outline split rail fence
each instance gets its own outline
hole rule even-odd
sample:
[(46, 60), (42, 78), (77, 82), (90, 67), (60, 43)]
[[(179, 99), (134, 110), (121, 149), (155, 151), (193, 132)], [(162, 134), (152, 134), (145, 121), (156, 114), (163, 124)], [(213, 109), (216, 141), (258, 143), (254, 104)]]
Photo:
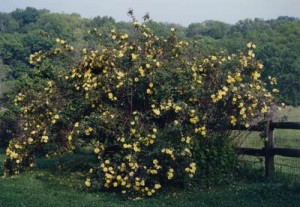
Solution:
[(264, 147), (260, 149), (261, 148), (255, 148), (241, 147), (237, 149), (237, 153), (239, 154), (257, 156), (263, 156), (265, 161), (264, 163), (265, 165), (265, 176), (267, 177), (271, 177), (274, 175), (275, 169), (274, 156), (277, 155), (288, 157), (300, 158), (300, 149), (285, 148), (275, 147), (274, 144), (274, 129), (290, 129), (299, 130), (299, 137), (300, 135), (300, 122), (270, 122), (270, 123), (262, 125), (255, 126), (249, 129), (239, 126), (241, 127), (234, 128), (238, 130), (257, 131), (265, 131), (266, 133), (266, 139), (264, 143)]

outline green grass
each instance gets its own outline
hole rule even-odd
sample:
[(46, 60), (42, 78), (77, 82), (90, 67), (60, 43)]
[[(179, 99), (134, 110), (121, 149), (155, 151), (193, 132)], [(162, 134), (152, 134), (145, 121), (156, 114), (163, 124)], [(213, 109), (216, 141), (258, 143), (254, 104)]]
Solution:
[[(243, 180), (237, 181), (227, 186), (221, 186), (209, 189), (199, 189), (194, 187), (193, 189), (178, 189), (170, 188), (154, 197), (138, 201), (124, 200), (117, 194), (113, 193), (97, 192), (89, 192), (83, 187), (84, 177), (82, 174), (75, 171), (71, 172), (58, 171), (53, 168), (54, 162), (50, 160), (40, 160), (41, 167), (31, 172), (12, 177), (4, 178), (0, 178), (0, 207), (63, 207), (67, 206), (78, 207), (103, 207), (125, 207), (129, 206), (146, 207), (180, 206), (185, 207), (201, 206), (205, 207), (214, 206), (242, 206), (246, 207), (257, 206), (270, 206), (275, 207), (280, 206), (291, 207), (300, 205), (300, 185), (285, 181), (274, 181), (270, 182), (257, 179), (255, 182), (251, 182)], [(3, 166), (4, 156), (3, 148), (0, 152), (0, 165)], [(0, 168), (0, 174), (4, 171)]]
[[(275, 146), (280, 147), (291, 147), (300, 148), (300, 130), (282, 129), (276, 129), (274, 130), (275, 142)], [(238, 141), (241, 146), (248, 147), (255, 147), (259, 148), (264, 146), (263, 140), (261, 139), (260, 138), (260, 132), (243, 132), (245, 133), (241, 133), (238, 137)], [(300, 107), (288, 107), (283, 109), (276, 114), (274, 118), (274, 121), (281, 121), (300, 122)]]
[[(280, 129), (276, 129), (274, 132), (274, 138), (275, 136), (274, 145), (276, 147), (289, 148), (300, 149), (300, 130)], [(300, 158), (291, 158), (280, 156), (275, 156), (275, 163), (277, 172), (283, 173), (296, 176), (300, 179)], [(277, 115), (280, 117), (285, 117), (287, 122), (288, 121), (295, 122), (300, 122), (300, 107), (294, 108), (296, 107), (288, 107), (280, 111)]]
[[(300, 130), (282, 129), (274, 129), (274, 147), (300, 149)], [(294, 179), (300, 179), (300, 158), (294, 158), (279, 156), (275, 156), (275, 173), (280, 174), (284, 173), (285, 175), (294, 177)], [(245, 132), (241, 134), (238, 138), (241, 147), (264, 148), (264, 143), (260, 136), (260, 132), (251, 132), (250, 134)], [(275, 121), (283, 121), (300, 122), (300, 107), (287, 107), (275, 114)], [(253, 167), (258, 168), (258, 169), (263, 168), (264, 164), (262, 157), (247, 156), (243, 156), (242, 159), (252, 162)]]
[(276, 115), (277, 119), (280, 119), (285, 116), (287, 119), (286, 121), (296, 122), (300, 122), (300, 107), (295, 107), (289, 106), (285, 108), (280, 111), (279, 110), (277, 114)]
[[(170, 188), (151, 198), (147, 198), (139, 201), (125, 200), (116, 193), (98, 192), (88, 192), (84, 185), (85, 176), (77, 171), (76, 164), (78, 167), (78, 157), (68, 157), (64, 160), (64, 164), (76, 168), (69, 170), (68, 166), (59, 171), (54, 167), (58, 165), (57, 160), (40, 159), (38, 163), (38, 168), (31, 172), (8, 178), (0, 178), (0, 207), (63, 207), (67, 206), (82, 207), (110, 207), (125, 207), (130, 206), (147, 207), (180, 206), (185, 207), (201, 206), (205, 207), (216, 206), (237, 206), (250, 207), (271, 206), (278, 207), (282, 206), (289, 207), (300, 206), (300, 159), (275, 156), (276, 175), (274, 179), (270, 180), (263, 179), (263, 159), (259, 157), (248, 156), (245, 158), (255, 164), (249, 168), (242, 169), (243, 178), (239, 178), (230, 185), (214, 187), (210, 189), (202, 189), (194, 187), (190, 189), (180, 189)], [(299, 131), (293, 130), (275, 130), (275, 146), (299, 148)], [(243, 146), (256, 147), (258, 148), (263, 147), (263, 143), (259, 137), (259, 133), (250, 133), (252, 134), (239, 138)], [(300, 121), (300, 107), (291, 109), (284, 109), (280, 114), (288, 116), (287, 121)], [(3, 174), (4, 149), (0, 149), (0, 174)]]

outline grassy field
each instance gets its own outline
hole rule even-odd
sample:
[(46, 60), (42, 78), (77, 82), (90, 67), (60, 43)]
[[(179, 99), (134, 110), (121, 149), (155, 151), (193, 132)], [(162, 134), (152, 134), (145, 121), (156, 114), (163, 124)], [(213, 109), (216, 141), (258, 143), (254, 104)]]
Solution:
[[(191, 189), (168, 189), (152, 198), (136, 201), (122, 199), (118, 194), (102, 192), (88, 192), (84, 186), (85, 177), (80, 173), (75, 171), (69, 172), (62, 170), (55, 170), (56, 160), (39, 160), (39, 167), (34, 171), (17, 176), (6, 178), (0, 178), (0, 207), (63, 207), (67, 206), (82, 207), (125, 207), (129, 206), (148, 207), (165, 207), (169, 206), (176, 207), (187, 207), (200, 206), (204, 207), (215, 206), (219, 206), (268, 207), (266, 206), (278, 207), (282, 206), (289, 207), (300, 206), (300, 159), (276, 156), (276, 176), (271, 180), (266, 180), (263, 176), (263, 159), (258, 157), (252, 157), (250, 158), (261, 166), (257, 168), (249, 168), (244, 170), (243, 177), (237, 179), (227, 186), (220, 186), (208, 189), (201, 189), (195, 187)], [(277, 130), (275, 135), (276, 139), (275, 144), (279, 146), (292, 147), (299, 148), (299, 133), (294, 130)], [(262, 147), (263, 143), (260, 139), (258, 134), (253, 133), (243, 139), (242, 146)], [(281, 113), (288, 116), (287, 121), (300, 121), (300, 108), (290, 110), (286, 109)], [(4, 149), (0, 149), (0, 174), (3, 174)], [(291, 166), (295, 166), (295, 171), (291, 171)]]
[[(274, 129), (274, 146), (276, 147), (289, 148), (300, 149), (300, 130), (280, 129)], [(300, 179), (300, 158), (292, 158), (280, 156), (275, 156), (275, 173), (283, 173), (290, 176), (294, 176), (294, 179)], [(242, 147), (264, 148), (264, 143), (260, 136), (260, 132), (252, 132), (250, 133), (244, 133), (239, 137), (239, 141)], [(281, 121), (281, 120), (293, 122), (300, 122), (300, 107), (294, 108), (296, 107), (287, 107), (277, 113), (275, 117), (275, 121)], [(244, 159), (251, 161), (255, 167), (259, 168), (263, 168), (264, 164), (262, 157), (244, 156)]]
[[(84, 180), (84, 176), (79, 173), (73, 172), (56, 171), (52, 169), (54, 162), (40, 161), (41, 167), (31, 172), (8, 178), (0, 178), (0, 207), (63, 207), (67, 206), (78, 207), (100, 207), (123, 207), (132, 206), (147, 207), (180, 206), (184, 207), (203, 206), (241, 206), (246, 207), (257, 206), (270, 206), (275, 207), (279, 206), (292, 207), (300, 205), (300, 185), (289, 180), (279, 180), (267, 181), (260, 178), (252, 181), (242, 180), (236, 181), (227, 186), (221, 186), (210, 189), (168, 189), (168, 192), (162, 192), (155, 197), (137, 201), (127, 200), (123, 200), (118, 194), (101, 192), (87, 192), (83, 185)], [(4, 150), (0, 149), (0, 173), (3, 173)]]

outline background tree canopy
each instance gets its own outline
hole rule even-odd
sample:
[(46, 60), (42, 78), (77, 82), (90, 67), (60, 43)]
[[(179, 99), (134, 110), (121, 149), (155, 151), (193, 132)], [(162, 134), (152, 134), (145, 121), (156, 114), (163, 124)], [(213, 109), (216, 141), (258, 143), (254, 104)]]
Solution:
[[(242, 20), (233, 25), (228, 24), (219, 21), (209, 20), (202, 22), (191, 23), (187, 28), (180, 25), (150, 21), (148, 25), (156, 34), (162, 36), (166, 35), (171, 27), (177, 28), (177, 35), (184, 40), (194, 40), (201, 43), (202, 48), (194, 48), (200, 53), (207, 54), (222, 48), (232, 52), (242, 49), (247, 42), (252, 42), (259, 46), (256, 51), (257, 58), (264, 61), (265, 70), (262, 75), (264, 80), (267, 80), (269, 75), (278, 77), (278, 87), (280, 91), (279, 100), (289, 105), (299, 105), (300, 89), (299, 77), (300, 75), (299, 63), (300, 51), (300, 19), (291, 17), (280, 17), (272, 20), (254, 19), (248, 19)], [(132, 29), (129, 22), (116, 22), (112, 17), (102, 16), (98, 16), (92, 19), (81, 18), (79, 14), (66, 14), (50, 13), (47, 9), (40, 10), (29, 7), (25, 9), (18, 9), (10, 13), (0, 13), (0, 59), (2, 59), (4, 64), (12, 68), (9, 74), (11, 78), (18, 79), (33, 68), (28, 64), (28, 56), (38, 50), (47, 50), (54, 46), (51, 39), (42, 37), (38, 34), (42, 33), (54, 37), (60, 37), (69, 42), (76, 47), (82, 48), (85, 47), (92, 49), (100, 47), (100, 43), (86, 33), (91, 27), (96, 28), (103, 33), (107, 33), (116, 28), (132, 34)], [(103, 41), (111, 41), (104, 38)]]

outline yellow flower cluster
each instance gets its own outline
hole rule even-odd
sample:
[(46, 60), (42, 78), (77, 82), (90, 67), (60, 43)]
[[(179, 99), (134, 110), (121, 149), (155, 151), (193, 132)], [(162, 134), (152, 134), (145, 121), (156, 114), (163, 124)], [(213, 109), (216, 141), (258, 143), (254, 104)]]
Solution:
[(51, 123), (54, 124), (55, 124), (58, 119), (60, 118), (58, 114), (57, 114), (53, 116), (52, 115)]
[[(263, 113), (267, 113), (269, 109), (269, 105), (273, 102), (273, 98), (270, 92), (267, 91), (264, 84), (260, 79), (261, 75), (262, 64), (256, 61), (253, 61), (254, 56), (255, 58), (254, 49), (257, 47), (252, 43), (247, 44), (248, 50), (247, 56), (241, 53), (237, 56), (232, 55), (228, 61), (233, 61), (238, 58), (240, 64), (236, 71), (232, 71), (228, 72), (226, 82), (222, 87), (216, 91), (216, 93), (211, 94), (212, 103), (218, 103), (222, 102), (224, 107), (228, 107), (235, 108), (231, 115), (230, 113), (228, 119), (233, 127), (238, 123), (244, 123), (246, 127), (249, 127), (250, 120), (254, 119), (254, 118), (259, 116)], [(271, 85), (275, 85), (277, 79), (269, 77)], [(268, 103), (261, 101), (259, 97), (265, 97)], [(273, 89), (273, 92), (277, 92), (277, 89)], [(219, 63), (222, 65), (223, 63)]]
[(174, 170), (175, 169), (171, 168), (167, 171), (167, 179), (169, 180), (173, 179), (174, 175)]
[(30, 55), (29, 62), (30, 64), (35, 65), (39, 65), (43, 60), (46, 56), (44, 55), (42, 51), (37, 51), (39, 52), (35, 52), (35, 53)]
[(196, 111), (193, 109), (194, 110), (190, 110), (190, 114), (189, 114), (191, 118), (190, 117), (190, 121), (192, 124), (196, 124), (199, 122), (199, 118), (196, 114)]
[(186, 168), (185, 169), (185, 173), (186, 171), (189, 175), (190, 178), (191, 176), (191, 178), (195, 175), (197, 167), (196, 168), (196, 163), (192, 162), (194, 163), (192, 163)]
[(190, 149), (188, 148), (184, 148), (184, 149), (181, 153), (182, 156), (185, 156), (192, 157), (192, 154)]
[(92, 186), (91, 185), (91, 179), (89, 178), (87, 178), (85, 182), (85, 185), (88, 187)]
[(10, 148), (7, 148), (6, 152), (6, 156), (8, 156), (12, 159), (17, 159), (19, 155), (19, 154), (14, 151), (10, 150)]
[(181, 138), (181, 142), (186, 142), (184, 143), (190, 144), (192, 139), (190, 136), (186, 136), (188, 137), (183, 137)]
[(15, 98), (14, 101), (15, 105), (18, 105), (18, 102), (20, 102), (24, 100), (25, 96), (26, 95), (22, 93), (18, 93)]
[(206, 137), (207, 133), (207, 131), (206, 126), (201, 126), (203, 127), (195, 128), (195, 133), (199, 133), (200, 134), (204, 137)]
[(230, 116), (230, 122), (232, 126), (235, 126), (237, 124), (237, 120), (235, 116)]
[(45, 135), (41, 137), (41, 142), (47, 143), (48, 141), (48, 136)]
[(276, 85), (277, 83), (277, 79), (274, 77), (268, 76), (269, 81), (270, 79), (270, 84), (272, 85)]
[(87, 127), (89, 128), (85, 129), (85, 135), (90, 136), (92, 131), (93, 131), (93, 128), (91, 127)]
[[(136, 192), (140, 192), (138, 194), (150, 196), (154, 194), (157, 190), (161, 188), (160, 183), (155, 183), (147, 186), (147, 182), (144, 178), (137, 176), (137, 172), (139, 171), (141, 166), (134, 162), (132, 156), (128, 155), (126, 158), (127, 165), (124, 161), (115, 169), (110, 161), (111, 160), (105, 160), (100, 166), (104, 174), (105, 178), (105, 182), (104, 187), (108, 188), (112, 187), (114, 188), (118, 188), (122, 189), (122, 193), (126, 193), (132, 189)], [(162, 167), (158, 164), (158, 160), (154, 159), (153, 162), (153, 168), (148, 170), (146, 166), (143, 166), (143, 169), (147, 169), (148, 174), (157, 174), (157, 171)], [(88, 177), (85, 183), (88, 187), (91, 186), (91, 181)], [(90, 173), (93, 173), (93, 170), (90, 170)], [(126, 172), (130, 172), (127, 175)]]
[(176, 159), (174, 154), (174, 150), (173, 149), (165, 148), (164, 148), (160, 151), (163, 153), (169, 156), (170, 156), (171, 159), (175, 160)]
[(233, 84), (237, 81), (236, 80), (234, 77), (233, 78), (231, 74), (228, 74), (227, 79), (227, 83), (231, 84), (232, 82)]
[(159, 161), (156, 159), (155, 158), (152, 162), (153, 164), (153, 168), (149, 168), (147, 171), (148, 174), (152, 174), (153, 175), (158, 174), (158, 171), (163, 168), (161, 167), (163, 166), (159, 165)]
[(31, 64), (35, 66), (39, 66), (43, 61), (45, 59), (50, 56), (55, 55), (57, 55), (66, 51), (66, 52), (70, 52), (74, 50), (74, 47), (68, 44), (67, 43), (66, 41), (59, 38), (56, 38), (56, 42), (60, 47), (56, 48), (58, 47), (53, 48), (52, 50), (47, 53), (46, 53), (42, 51), (35, 52), (35, 53), (30, 55), (29, 62)]

